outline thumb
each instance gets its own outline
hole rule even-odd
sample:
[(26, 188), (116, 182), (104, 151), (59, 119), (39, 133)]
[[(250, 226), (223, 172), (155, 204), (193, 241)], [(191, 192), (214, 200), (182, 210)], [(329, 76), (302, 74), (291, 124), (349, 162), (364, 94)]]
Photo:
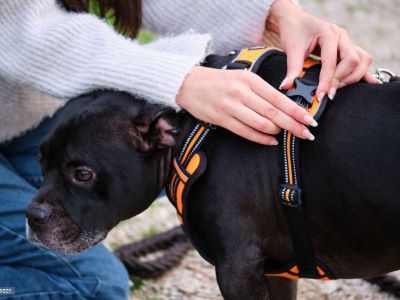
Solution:
[(305, 52), (301, 51), (299, 51), (299, 49), (295, 46), (293, 47), (288, 47), (287, 54), (287, 71), (285, 79), (282, 82), (279, 88), (280, 89), (289, 89), (293, 87), (294, 81), (297, 77), (299, 77), (303, 69), (304, 60), (305, 56)]

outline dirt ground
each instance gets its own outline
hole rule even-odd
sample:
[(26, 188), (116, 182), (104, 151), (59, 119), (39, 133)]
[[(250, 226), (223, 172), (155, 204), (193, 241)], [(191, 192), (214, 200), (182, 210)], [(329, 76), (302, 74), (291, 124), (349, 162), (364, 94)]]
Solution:
[[(347, 29), (351, 38), (359, 45), (371, 53), (375, 57), (371, 72), (377, 67), (387, 67), (400, 75), (400, 53), (398, 48), (400, 44), (400, 36), (397, 32), (400, 28), (400, 0), (384, 0), (379, 1), (367, 0), (302, 0), (302, 7), (307, 11), (331, 21)], [(185, 258), (179, 267), (173, 270), (158, 280), (135, 281), (131, 288), (131, 300), (141, 300), (183, 300), (222, 299), (217, 286), (213, 268), (198, 255), (195, 251), (191, 251)], [(174, 210), (165, 198), (155, 202), (145, 213), (122, 223), (111, 232), (105, 243), (112, 249), (119, 245), (127, 243), (165, 230), (178, 224)], [(393, 298), (384, 293), (379, 292), (376, 288), (361, 280), (340, 280), (323, 283), (311, 280), (299, 280), (299, 288), (298, 299), (336, 300), (343, 299), (351, 299), (355, 300), (368, 299), (380, 300)]]

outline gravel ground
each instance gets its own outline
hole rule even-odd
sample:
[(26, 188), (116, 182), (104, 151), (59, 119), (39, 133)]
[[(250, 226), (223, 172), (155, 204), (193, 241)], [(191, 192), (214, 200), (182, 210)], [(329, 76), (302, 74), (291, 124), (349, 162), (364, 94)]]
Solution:
[[(374, 61), (371, 71), (378, 67), (387, 67), (400, 75), (400, 53), (397, 48), (400, 44), (400, 35), (396, 32), (400, 27), (400, 0), (375, 1), (371, 0), (338, 0), (334, 1), (324, 0), (303, 0), (302, 5), (305, 10), (339, 25), (347, 29), (352, 39), (359, 45), (371, 53), (374, 57)], [(168, 300), (183, 300), (222, 299), (217, 286), (213, 267), (203, 260), (195, 251), (191, 251), (178, 267), (159, 279), (142, 281), (138, 280), (132, 285), (131, 300)], [(178, 224), (174, 210), (165, 198), (155, 202), (145, 213), (130, 220), (121, 223), (110, 234), (104, 243), (112, 249), (119, 245), (134, 241), (172, 227)], [(322, 283), (314, 280), (299, 280), (299, 286), (298, 299), (320, 299), (328, 300), (351, 299), (357, 300), (366, 299), (382, 300), (387, 299), (394, 299), (361, 280), (339, 280)], [(400, 271), (396, 275), (400, 277)]]

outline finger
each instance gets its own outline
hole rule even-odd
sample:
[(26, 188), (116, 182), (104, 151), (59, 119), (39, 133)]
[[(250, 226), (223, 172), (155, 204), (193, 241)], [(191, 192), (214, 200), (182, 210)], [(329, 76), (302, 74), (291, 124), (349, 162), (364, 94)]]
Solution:
[(278, 141), (274, 137), (260, 132), (250, 127), (238, 120), (232, 117), (226, 116), (224, 123), (219, 125), (242, 137), (246, 139), (260, 144), (267, 145), (277, 145)]
[(350, 74), (345, 78), (341, 81), (346, 84), (346, 85), (351, 84), (358, 82), (367, 74), (368, 74), (368, 69), (372, 61), (371, 57), (370, 56), (367, 52), (362, 49), (357, 47), (357, 51), (359, 56), (360, 56), (360, 61), (358, 65), (351, 74)]
[(341, 36), (339, 41), (340, 61), (336, 68), (335, 74), (330, 87), (328, 91), (328, 96), (332, 101), (335, 96), (337, 90), (340, 86), (340, 84), (344, 78), (348, 77), (351, 74), (361, 61), (356, 49), (349, 38), (345, 31)]
[(310, 132), (305, 126), (294, 119), (293, 118), (272, 105), (272, 104), (256, 95), (251, 96), (253, 97), (248, 97), (245, 103), (250, 109), (254, 111), (258, 114), (264, 117), (280, 128), (286, 129), (291, 132), (296, 136), (300, 138), (305, 139), (314, 140), (314, 136)]
[[(256, 74), (250, 73), (251, 74), (249, 83), (252, 90), (257, 96), (245, 97), (246, 105), (260, 114), (264, 116), (266, 115), (273, 116), (277, 114), (276, 110), (280, 111), (289, 116), (296, 121), (306, 125), (317, 126), (317, 122), (312, 117), (306, 110), (295, 103), (287, 97), (267, 83)], [(277, 125), (282, 128), (289, 129), (274, 122)], [(272, 104), (269, 106), (266, 104)]]
[(282, 82), (279, 88), (280, 89), (287, 89), (285, 90), (292, 88), (294, 83), (294, 80), (299, 77), (303, 69), (304, 62), (306, 55), (306, 51), (304, 50), (299, 49), (296, 45), (290, 45), (290, 43), (287, 47), (287, 73), (285, 78)]
[(383, 83), (372, 74), (370, 73), (368, 73), (364, 75), (363, 80), (367, 82), (367, 83), (376, 84), (381, 84)]
[(239, 107), (235, 107), (233, 111), (229, 113), (234, 117), (241, 122), (254, 129), (260, 132), (273, 135), (278, 134), (281, 130), (281, 128), (277, 126), (272, 122), (263, 116), (262, 116), (253, 110), (244, 105), (240, 105)]
[(334, 76), (336, 70), (337, 60), (338, 41), (338, 37), (333, 34), (322, 37), (319, 41), (319, 44), (321, 48), (321, 61), (322, 67), (321, 65), (320, 81), (316, 92), (318, 99), (322, 100), (325, 95), (328, 91)]

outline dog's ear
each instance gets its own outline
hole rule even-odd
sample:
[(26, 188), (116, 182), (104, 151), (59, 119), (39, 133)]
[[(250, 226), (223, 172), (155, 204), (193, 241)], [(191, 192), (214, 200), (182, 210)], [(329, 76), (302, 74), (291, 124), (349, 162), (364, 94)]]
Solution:
[(133, 126), (130, 128), (129, 133), (130, 139), (136, 150), (143, 153), (147, 153), (172, 147), (175, 145), (177, 137), (180, 131), (178, 127), (179, 119), (177, 114), (173, 109), (169, 108), (151, 109), (149, 110), (145, 108), (133, 121)]

